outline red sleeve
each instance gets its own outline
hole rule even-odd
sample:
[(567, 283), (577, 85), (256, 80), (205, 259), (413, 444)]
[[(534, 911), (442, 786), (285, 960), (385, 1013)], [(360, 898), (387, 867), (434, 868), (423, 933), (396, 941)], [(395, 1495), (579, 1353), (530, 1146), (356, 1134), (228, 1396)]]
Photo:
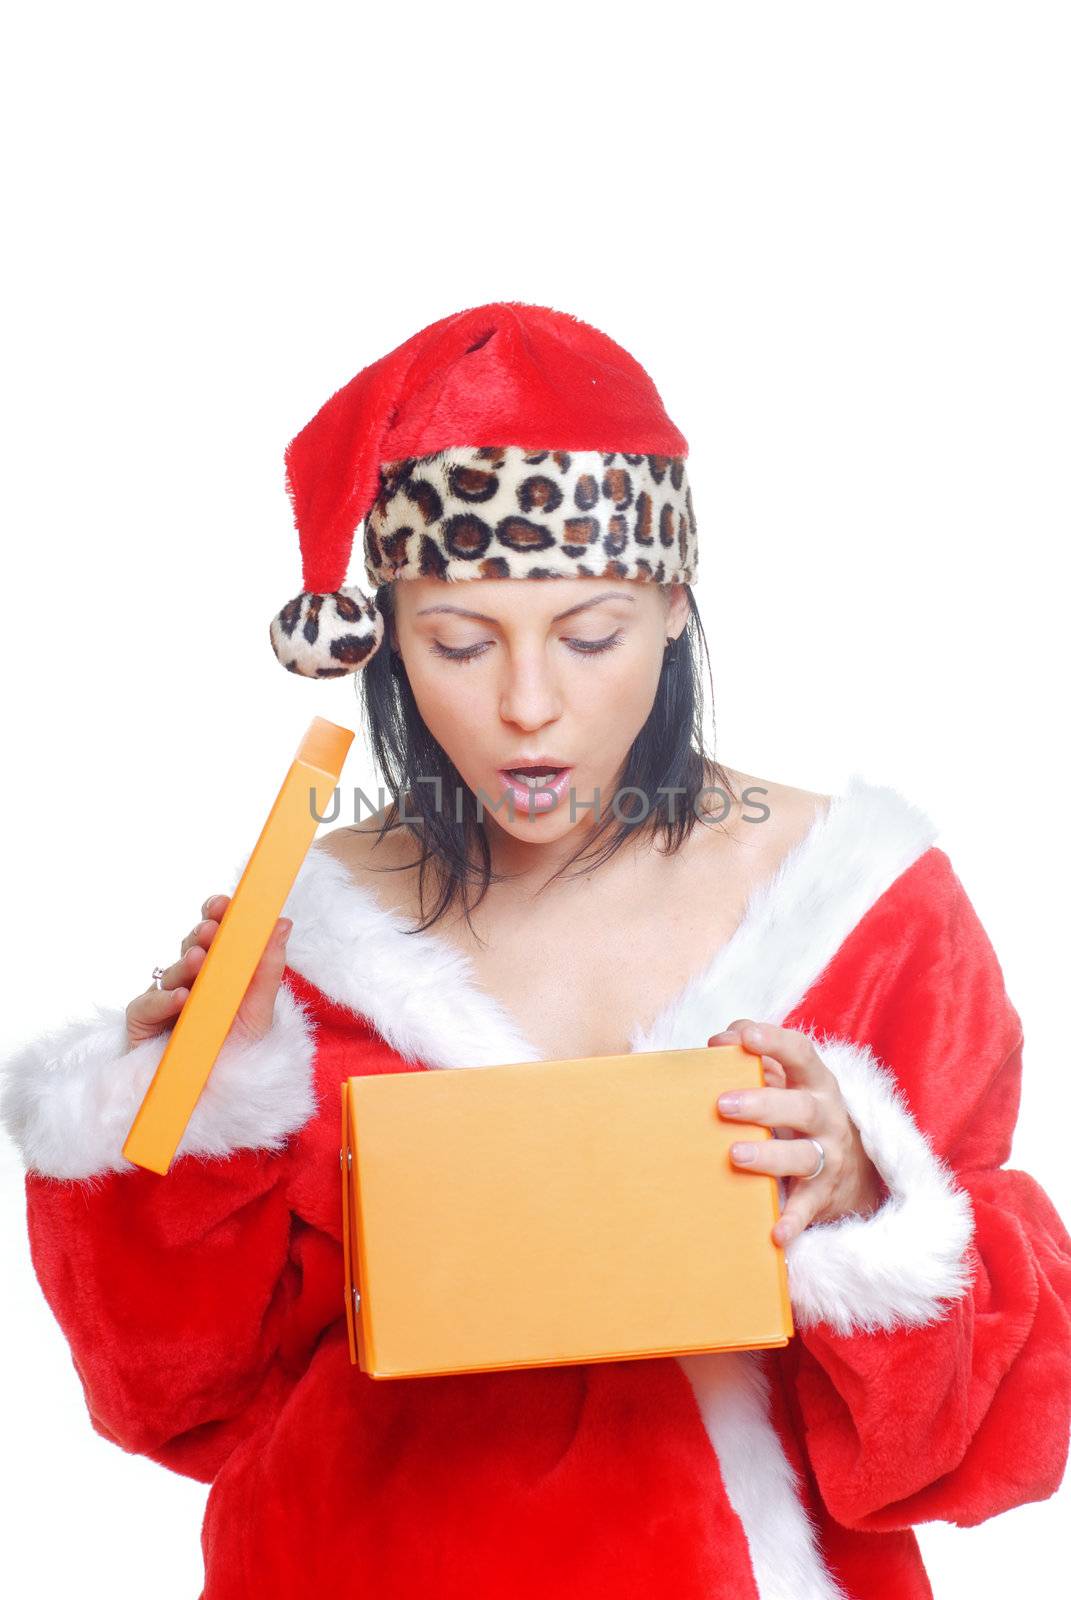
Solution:
[(68, 1341), (94, 1429), (121, 1447), (208, 1482), (234, 1445), (281, 1403), (304, 1366), (312, 1337), (337, 1314), (337, 1306), (309, 1307), (309, 1285), (323, 1279), (302, 1269), (329, 1242), (291, 1214), (287, 1198), (290, 1137), (315, 1109), (312, 1036), (304, 1010), (283, 985), (268, 1036), (252, 1045), (225, 1044), (167, 1176), (131, 1167), (120, 1148), (163, 1049), (164, 1035), (125, 1052), (125, 1015), (111, 1010), (37, 1041), (7, 1064), (2, 1114), (26, 1161), (27, 1216), (32, 1259), (42, 1290)]
[(1007, 1167), (1021, 1091), (1022, 1029), (990, 942), (944, 852), (933, 849), (859, 926), (857, 948), (807, 1004), (855, 1018), (851, 1039), (812, 1031), (819, 1052), (837, 1076), (850, 1113), (889, 1193), (875, 1214), (810, 1226), (786, 1251), (798, 1335), (786, 1353), (786, 1369), (811, 1464), (828, 1510), (841, 1524), (868, 1531), (891, 1530), (934, 1519), (970, 1526), (1017, 1505), (1053, 1495), (1063, 1478), (1071, 1429), (1071, 1238), (1044, 1191), (1031, 1175)]

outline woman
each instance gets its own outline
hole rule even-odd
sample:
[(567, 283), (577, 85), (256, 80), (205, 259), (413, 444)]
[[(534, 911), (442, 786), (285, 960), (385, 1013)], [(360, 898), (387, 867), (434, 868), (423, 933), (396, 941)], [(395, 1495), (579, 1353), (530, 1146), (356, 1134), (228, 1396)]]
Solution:
[[(33, 1263), (74, 1354), (94, 1428), (117, 1444), (212, 1484), (204, 1525), (205, 1597), (611, 1597), (911, 1600), (931, 1594), (911, 1527), (934, 1517), (969, 1525), (1056, 1490), (1065, 1467), (1071, 1394), (1071, 1239), (1036, 1181), (1005, 1168), (1019, 1097), (1022, 1032), (996, 957), (928, 818), (892, 790), (854, 780), (840, 796), (812, 795), (717, 766), (703, 754), (695, 605), (696, 529), (680, 436), (642, 367), (598, 330), (549, 309), (507, 302), (462, 312), (423, 330), (337, 393), (287, 450), (305, 587), (271, 624), (279, 660), (308, 678), (361, 670), (373, 748), (398, 805), (335, 827), (311, 849), (166, 1179), (128, 1167), (120, 1146), (228, 901), (211, 895), (175, 962), (127, 1007), (34, 1043), (10, 1064), (3, 1114), (25, 1155)], [(740, 1172), (777, 1175), (796, 1333), (786, 1348), (379, 1382), (349, 1365), (341, 1295), (337, 1086), (347, 1076), (730, 1042), (762, 1056), (766, 1087), (719, 1101), (718, 1115), (769, 1125), (778, 1137), (733, 1152)], [(343, 584), (361, 519), (375, 602)]]

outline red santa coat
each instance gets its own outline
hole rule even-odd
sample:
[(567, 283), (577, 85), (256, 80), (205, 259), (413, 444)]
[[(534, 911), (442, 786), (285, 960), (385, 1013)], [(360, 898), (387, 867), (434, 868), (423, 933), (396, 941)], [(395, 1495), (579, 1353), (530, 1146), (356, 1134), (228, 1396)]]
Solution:
[(786, 1251), (797, 1332), (788, 1348), (393, 1381), (374, 1381), (348, 1363), (340, 1237), (339, 1086), (344, 1076), (534, 1060), (537, 1054), (457, 952), (431, 930), (418, 935), (314, 845), (290, 896), (289, 964), (269, 1035), (254, 1046), (225, 1045), (167, 1178), (128, 1167), (119, 1150), (164, 1044), (156, 1038), (124, 1054), (124, 1013), (115, 1009), (37, 1041), (10, 1062), (3, 1111), (27, 1161), (28, 1218), (34, 1268), (72, 1350), (94, 1429), (126, 1449), (211, 1484), (203, 1533), (207, 1600), (290, 1600), (329, 1594), (391, 1600), (652, 1600), (919, 1600), (931, 1594), (912, 1527), (931, 1518), (969, 1525), (1057, 1490), (1066, 1464), (1071, 1406), (1071, 1240), (1044, 1191), (1028, 1174), (1006, 1168), (1020, 1092), (1022, 1029), (991, 945), (927, 817), (892, 790), (853, 780), (749, 904), (739, 931), (631, 1048), (695, 1047), (739, 1015), (808, 1030), (834, 1074), (889, 1195), (875, 1214), (812, 1225)]

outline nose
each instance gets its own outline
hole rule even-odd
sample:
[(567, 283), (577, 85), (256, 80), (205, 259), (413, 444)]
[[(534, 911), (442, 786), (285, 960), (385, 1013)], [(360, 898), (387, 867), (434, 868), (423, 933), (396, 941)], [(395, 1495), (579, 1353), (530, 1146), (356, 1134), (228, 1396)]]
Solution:
[(503, 720), (527, 731), (535, 731), (558, 719), (562, 711), (562, 696), (560, 687), (543, 648), (533, 647), (503, 653), (505, 663), (500, 695), (500, 715)]

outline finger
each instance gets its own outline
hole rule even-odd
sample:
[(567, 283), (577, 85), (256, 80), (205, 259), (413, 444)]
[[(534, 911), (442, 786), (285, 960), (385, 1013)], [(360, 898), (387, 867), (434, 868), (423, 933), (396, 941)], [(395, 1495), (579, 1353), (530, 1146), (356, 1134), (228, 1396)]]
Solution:
[(229, 897), (222, 894), (216, 894), (208, 897), (202, 904), (202, 920), (190, 932), (183, 941), (181, 947), (182, 954), (196, 942), (207, 948), (216, 933), (229, 902)]
[(716, 1045), (726, 1043), (740, 1043), (743, 1030), (753, 1024), (750, 1018), (737, 1019), (719, 1032), (708, 1038), (707, 1045)]
[(774, 1240), (781, 1245), (788, 1244), (814, 1222), (822, 1207), (821, 1190), (816, 1191), (814, 1186), (804, 1181), (794, 1183), (792, 1192), (772, 1233)]
[(166, 990), (191, 983), (204, 960), (206, 953), (201, 945), (190, 945), (179, 959), (164, 969), (161, 980), (162, 988)]
[(792, 1138), (734, 1142), (730, 1148), (730, 1156), (735, 1166), (781, 1177), (811, 1178), (817, 1162), (817, 1153), (810, 1139)]
[(768, 1087), (786, 1087), (787, 1081), (784, 1067), (772, 1057), (763, 1056), (762, 1060), (764, 1080)]
[(172, 1014), (175, 1008), (175, 998), (188, 992), (185, 987), (180, 985), (174, 988), (157, 990), (152, 988), (138, 996), (126, 1007), (127, 1018), (142, 1021), (152, 1021)]
[(171, 989), (151, 990), (139, 996), (126, 1008), (127, 1034), (133, 1037), (140, 1034), (157, 1032), (177, 1015), (188, 996), (188, 988), (181, 986)]
[(220, 923), (214, 919), (205, 919), (197, 924), (186, 936), (183, 940), (180, 947), (182, 954), (195, 945), (207, 948), (218, 929)]
[(783, 1066), (788, 1080), (815, 1087), (822, 1085), (832, 1076), (820, 1057), (811, 1039), (799, 1030), (788, 1029), (772, 1024), (747, 1021), (740, 1024), (740, 1042), (745, 1048), (764, 1055), (769, 1055)]
[(278, 919), (247, 989), (243, 1004), (253, 1011), (262, 1005), (269, 1013), (274, 1007), (275, 996), (286, 964), (286, 944), (292, 923), (291, 918)]
[[(738, 1019), (727, 1028), (709, 1037), (707, 1043), (708, 1047), (741, 1043), (741, 1029), (751, 1025), (749, 1019)], [(763, 1055), (762, 1060), (765, 1082), (783, 1086), (786, 1080), (784, 1068), (774, 1057)]]
[(824, 1122), (824, 1108), (816, 1092), (807, 1088), (766, 1087), (762, 1089), (727, 1091), (717, 1098), (717, 1111), (729, 1120), (755, 1123), (770, 1127), (778, 1125), (810, 1135), (819, 1131)]

